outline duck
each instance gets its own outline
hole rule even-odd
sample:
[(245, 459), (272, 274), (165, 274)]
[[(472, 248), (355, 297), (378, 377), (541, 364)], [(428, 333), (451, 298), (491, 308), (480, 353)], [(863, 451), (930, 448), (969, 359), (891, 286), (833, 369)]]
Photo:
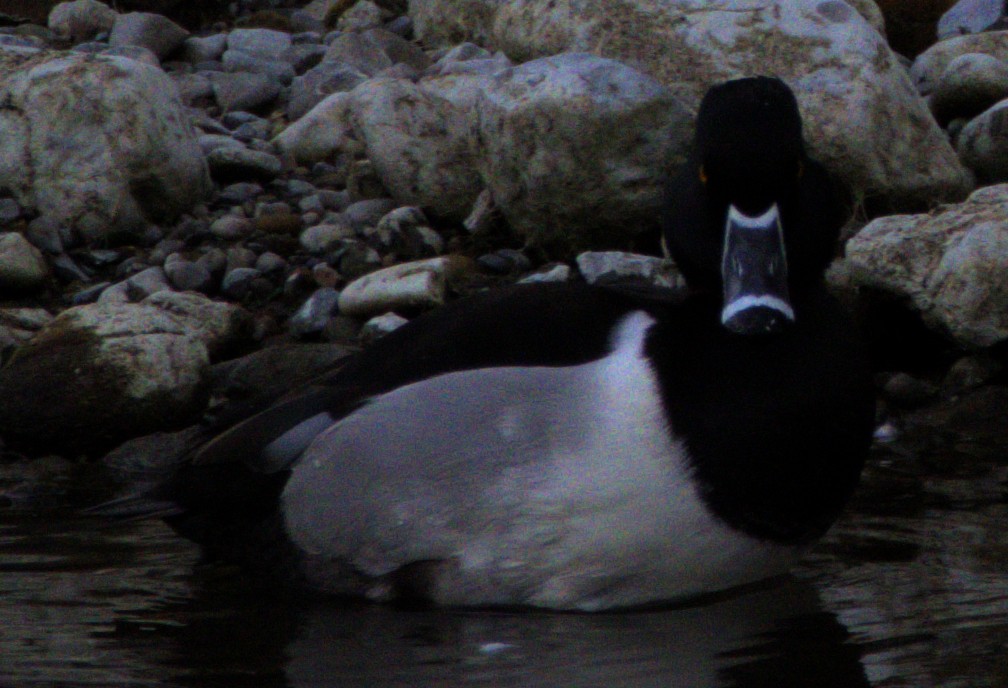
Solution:
[(841, 186), (806, 152), (798, 104), (790, 88), (777, 77), (744, 77), (713, 86), (701, 100), (691, 152), (667, 182), (661, 240), (689, 286), (678, 290), (567, 282), (514, 285), (463, 298), (414, 319), (343, 362), (338, 368), (206, 440), (158, 488), (119, 502), (111, 511), (156, 514), (207, 550), (269, 570), (299, 590), (385, 602), (409, 601), (451, 607), (520, 607), (589, 611), (637, 607), (693, 599), (781, 575), (832, 525), (856, 487), (872, 436), (874, 404), (869, 366), (853, 320), (824, 286), (824, 272), (835, 253), (846, 210)]

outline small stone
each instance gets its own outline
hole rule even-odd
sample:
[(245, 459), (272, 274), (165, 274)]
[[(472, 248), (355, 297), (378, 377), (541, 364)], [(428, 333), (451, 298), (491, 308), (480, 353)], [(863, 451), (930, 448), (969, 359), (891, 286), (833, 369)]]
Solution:
[(303, 248), (313, 254), (320, 255), (335, 248), (343, 240), (353, 238), (355, 234), (353, 228), (345, 224), (319, 224), (303, 231), (298, 239)]
[(352, 280), (379, 269), (382, 265), (382, 258), (376, 250), (362, 241), (350, 239), (343, 241), (335, 257), (338, 271), (346, 280)]
[(261, 276), (260, 272), (254, 268), (248, 267), (239, 267), (233, 269), (226, 273), (221, 285), (221, 293), (226, 297), (233, 300), (240, 301), (250, 294), (252, 287), (254, 281)]
[(369, 0), (360, 0), (341, 15), (338, 20), (336, 26), (337, 30), (347, 32), (359, 32), (381, 27), (383, 22), (383, 14), (381, 8)]
[(48, 27), (59, 39), (77, 42), (91, 39), (102, 33), (110, 31), (115, 23), (116, 12), (105, 4), (96, 0), (76, 0), (72, 2), (63, 2), (56, 5), (50, 12), (48, 18)]
[(338, 312), (339, 292), (329, 287), (324, 287), (315, 291), (304, 303), (290, 319), (287, 324), (288, 330), (292, 335), (302, 337), (322, 332), (330, 318)]
[(227, 250), (226, 254), (227, 260), (226, 271), (229, 272), (237, 268), (251, 267), (255, 263), (257, 256), (254, 251), (244, 247), (238, 246), (234, 246)]
[(220, 59), (227, 47), (228, 34), (219, 33), (203, 37), (189, 37), (183, 43), (181, 51), (181, 58), (193, 65)]
[(388, 334), (409, 322), (406, 318), (390, 312), (385, 314), (373, 317), (364, 323), (359, 333), (359, 339), (362, 344), (368, 344)]
[(550, 268), (529, 274), (517, 281), (519, 283), (566, 282), (571, 279), (572, 271), (569, 265), (563, 264), (556, 264)]
[(943, 379), (942, 386), (943, 392), (947, 395), (955, 395), (981, 386), (989, 382), (1002, 371), (1003, 367), (999, 361), (989, 356), (983, 355), (971, 355), (958, 359), (950, 368)]
[(32, 220), (28, 225), (25, 236), (31, 244), (44, 251), (51, 254), (58, 254), (64, 251), (64, 242), (69, 243), (71, 233), (69, 229), (49, 215), (43, 215)]
[(142, 12), (133, 12), (117, 15), (109, 37), (109, 43), (112, 47), (131, 45), (137, 45), (152, 51), (161, 61), (182, 45), (190, 33), (162, 15)]
[(227, 240), (232, 240), (239, 239), (246, 236), (251, 232), (253, 224), (249, 219), (234, 215), (226, 215), (211, 223), (210, 228), (210, 233), (217, 238)]
[(214, 282), (211, 274), (205, 265), (196, 262), (185, 260), (175, 260), (165, 265), (165, 273), (171, 286), (180, 291), (193, 291), (208, 294), (213, 290)]
[(286, 260), (278, 254), (271, 252), (265, 252), (259, 256), (254, 267), (264, 275), (268, 275), (276, 273), (281, 273), (287, 268), (288, 264)]
[(234, 29), (227, 36), (227, 49), (242, 52), (259, 58), (271, 60), (279, 60), (292, 45), (292, 39), (290, 33), (274, 30), (256, 28), (258, 29)]
[(75, 260), (65, 253), (61, 253), (51, 258), (51, 265), (53, 273), (61, 282), (68, 283), (80, 282), (81, 283), (89, 283), (92, 279), (92, 274), (88, 271), (80, 266)]
[(605, 284), (642, 283), (663, 288), (676, 288), (685, 285), (677, 269), (670, 261), (651, 256), (614, 251), (585, 252), (577, 256), (576, 261), (580, 273), (589, 284)]
[(197, 264), (201, 265), (212, 275), (216, 278), (222, 277), (227, 268), (227, 256), (224, 251), (218, 248), (211, 248), (204, 253), (196, 260)]
[(321, 287), (327, 287), (334, 288), (340, 282), (340, 273), (336, 270), (324, 262), (320, 262), (312, 268), (312, 274), (317, 284)]
[(31, 291), (41, 288), (45, 284), (49, 271), (44, 257), (40, 251), (29, 243), (20, 233), (14, 232), (0, 233), (0, 289), (7, 289), (21, 291)]
[(348, 222), (356, 228), (375, 227), (385, 215), (400, 206), (391, 198), (369, 198), (371, 199), (360, 200), (349, 205), (343, 212)]
[(285, 62), (279, 62), (269, 58), (261, 58), (244, 52), (228, 49), (222, 57), (222, 62), (227, 72), (235, 72), (259, 74), (267, 77), (272, 81), (284, 85), (289, 85), (295, 77), (295, 72), (293, 66)]
[(130, 301), (139, 301), (157, 292), (171, 288), (164, 270), (160, 267), (151, 267), (135, 274), (126, 280), (126, 290)]
[(219, 194), (219, 198), (222, 202), (234, 204), (241, 204), (250, 201), (263, 194), (264, 191), (262, 186), (256, 183), (250, 182), (238, 182), (224, 187)]
[(413, 311), (432, 308), (444, 304), (447, 282), (467, 268), (465, 261), (451, 257), (440, 257), (397, 265), (364, 275), (347, 285), (341, 294), (339, 302), (341, 312), (356, 317), (366, 317), (390, 311)]

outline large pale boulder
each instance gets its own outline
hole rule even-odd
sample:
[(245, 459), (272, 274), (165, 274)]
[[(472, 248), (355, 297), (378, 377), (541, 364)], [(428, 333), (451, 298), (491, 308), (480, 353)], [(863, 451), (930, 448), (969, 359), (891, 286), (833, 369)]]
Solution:
[(0, 53), (0, 97), (8, 106), (0, 110), (0, 186), (10, 191), (20, 204), (75, 230), (84, 240), (99, 240), (109, 235), (138, 231), (152, 222), (170, 221), (205, 197), (211, 188), (205, 160), (170, 79), (157, 67), (121, 57), (96, 57), (74, 54), (41, 52), (29, 56)]
[(992, 31), (954, 37), (938, 42), (918, 56), (914, 61), (911, 68), (911, 75), (916, 86), (924, 96), (933, 92), (940, 82), (950, 63), (954, 60), (968, 54), (986, 54), (1008, 62), (1008, 31)]
[(927, 323), (966, 348), (990, 347), (1008, 340), (1008, 184), (978, 189), (963, 203), (934, 214), (900, 215), (879, 218), (867, 225), (846, 244), (846, 266), (854, 285), (883, 291), (905, 300)]
[(691, 134), (692, 118), (686, 107), (656, 80), (618, 62), (583, 53), (570, 53), (528, 62), (492, 76), (478, 104), (481, 151), (478, 160), (484, 182), (510, 225), (522, 234), (542, 242), (560, 241), (572, 248), (608, 243), (633, 235), (650, 226), (656, 226), (661, 201), (663, 176), (674, 159), (682, 159)]
[[(194, 296), (184, 303), (167, 299), (136, 304), (122, 303), (91, 304), (67, 309), (40, 330), (32, 340), (18, 349), (0, 373), (0, 437), (36, 450), (76, 453), (104, 449), (126, 438), (193, 422), (205, 405), (209, 379), (210, 348), (218, 344), (222, 325), (243, 321), (236, 306), (197, 307)], [(215, 326), (200, 321), (210, 313), (217, 318)]]
[[(877, 29), (849, 4), (838, 0), (775, 0), (753, 3), (748, 0), (726, 0), (713, 5), (705, 0), (671, 0), (659, 4), (649, 0), (502, 0), (482, 3), (469, 0), (427, 0), (410, 4), (420, 38), (438, 44), (449, 38), (471, 38), (520, 61), (567, 51), (583, 51), (614, 58), (654, 76), (694, 109), (708, 86), (730, 78), (755, 74), (779, 75), (793, 87), (800, 104), (812, 153), (847, 181), (858, 194), (894, 207), (917, 206), (963, 196), (973, 182), (922, 102), (905, 71)], [(469, 16), (480, 21), (459, 37), (456, 17)]]

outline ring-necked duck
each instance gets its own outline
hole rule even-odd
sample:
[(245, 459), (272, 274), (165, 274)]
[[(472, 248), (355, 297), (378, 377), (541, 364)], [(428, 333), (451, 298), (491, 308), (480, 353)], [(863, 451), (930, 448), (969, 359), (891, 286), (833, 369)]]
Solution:
[(869, 377), (852, 324), (821, 284), (844, 215), (825, 171), (805, 154), (798, 108), (790, 90), (777, 79), (752, 77), (711, 88), (700, 107), (694, 152), (669, 188), (664, 240), (692, 288), (688, 293), (646, 293), (573, 284), (519, 286), (452, 303), (391, 333), (323, 379), (209, 441), (150, 503), (184, 533), (220, 551), (282, 562), (300, 584), (314, 590), (385, 600), (408, 596), (448, 605), (516, 605), (589, 610), (638, 605), (717, 591), (779, 573), (834, 521), (857, 482), (871, 437), (874, 404)]

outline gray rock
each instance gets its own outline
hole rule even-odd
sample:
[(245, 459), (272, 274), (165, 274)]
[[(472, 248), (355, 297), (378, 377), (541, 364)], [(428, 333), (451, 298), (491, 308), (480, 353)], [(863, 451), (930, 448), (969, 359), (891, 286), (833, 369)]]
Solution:
[(382, 257), (374, 248), (359, 240), (344, 240), (336, 251), (334, 257), (338, 274), (348, 280), (353, 280), (376, 270), (382, 266)]
[(241, 72), (208, 72), (206, 74), (212, 84), (214, 95), (220, 108), (224, 111), (240, 110), (254, 112), (262, 110), (271, 105), (280, 94), (280, 85), (264, 74)]
[(324, 223), (307, 228), (300, 234), (299, 241), (302, 247), (309, 252), (318, 255), (325, 253), (338, 246), (341, 241), (355, 237), (355, 230), (348, 224), (336, 224)]
[(302, 337), (321, 333), (332, 316), (339, 312), (339, 292), (329, 287), (324, 287), (315, 291), (290, 318), (287, 324), (288, 331), (295, 336)]
[(196, 421), (205, 403), (209, 359), (206, 345), (188, 331), (184, 323), (170, 313), (145, 304), (94, 304), (75, 307), (61, 313), (50, 325), (42, 329), (30, 343), (18, 349), (10, 363), (0, 371), (0, 431), (6, 440), (14, 441), (38, 451), (68, 452), (72, 457), (84, 452), (106, 449), (130, 437)]
[(110, 31), (115, 23), (116, 12), (105, 4), (96, 0), (76, 0), (72, 2), (62, 2), (54, 6), (48, 15), (48, 27), (58, 38), (78, 42), (91, 39), (102, 33)]
[(302, 164), (310, 164), (344, 155), (351, 158), (364, 152), (363, 146), (357, 137), (352, 123), (354, 104), (353, 95), (348, 92), (336, 92), (326, 97), (317, 105), (275, 137), (274, 142), (280, 149)]
[(937, 119), (941, 124), (960, 117), (971, 118), (1008, 96), (1008, 63), (988, 54), (980, 53), (968, 53), (957, 57), (949, 63), (929, 97), (928, 104)]
[(215, 285), (212, 275), (205, 265), (187, 260), (174, 260), (165, 263), (164, 270), (171, 287), (180, 291), (193, 291), (207, 294), (212, 292)]
[(204, 74), (174, 73), (170, 75), (175, 84), (181, 103), (191, 106), (202, 105), (212, 100), (214, 96), (213, 86), (208, 77)]
[(974, 171), (981, 183), (991, 183), (1008, 181), (1008, 100), (1003, 100), (968, 122), (962, 129), (957, 138), (957, 150), (962, 162)]
[(282, 171), (282, 163), (278, 157), (272, 154), (241, 147), (222, 147), (212, 150), (207, 154), (206, 159), (212, 176), (216, 179), (223, 180), (246, 179), (258, 179), (267, 180), (277, 177)]
[(469, 263), (457, 257), (445, 256), (397, 265), (364, 275), (347, 285), (340, 295), (339, 302), (340, 312), (350, 316), (361, 318), (391, 311), (407, 312), (432, 308), (444, 304), (446, 285), (461, 273), (471, 269)]
[(610, 284), (641, 283), (666, 288), (674, 288), (684, 286), (684, 282), (675, 265), (670, 261), (652, 256), (613, 251), (585, 252), (578, 255), (576, 261), (580, 273), (589, 284)]
[(163, 268), (154, 266), (143, 270), (132, 276), (125, 281), (127, 295), (132, 302), (140, 301), (151, 295), (163, 290), (170, 290), (171, 288)]
[(967, 201), (932, 214), (888, 216), (873, 220), (848, 242), (846, 248), (846, 265), (854, 285), (883, 291), (902, 299), (921, 316), (924, 322), (962, 346), (973, 349), (993, 346), (1008, 339), (1008, 184), (979, 189)]
[(288, 63), (294, 68), (296, 74), (303, 74), (308, 70), (318, 65), (322, 60), (326, 52), (326, 47), (318, 43), (299, 43), (295, 42), (288, 51), (286, 51), (282, 60)]
[(986, 54), (1003, 61), (1008, 61), (1008, 31), (992, 31), (949, 38), (935, 44), (917, 56), (911, 67), (911, 78), (921, 94), (926, 96), (933, 92), (951, 62), (961, 56), (968, 54)]
[(374, 226), (388, 213), (399, 207), (395, 200), (388, 198), (376, 198), (357, 201), (345, 208), (343, 213), (347, 221), (356, 228), (363, 228), (367, 226)]
[(189, 35), (189, 32), (162, 15), (143, 12), (132, 12), (116, 16), (108, 41), (112, 47), (131, 45), (140, 46), (149, 50), (162, 60), (178, 49)]
[(186, 332), (198, 339), (206, 346), (211, 359), (218, 359), (247, 345), (252, 331), (252, 318), (248, 312), (236, 305), (212, 300), (200, 294), (165, 291), (154, 293), (140, 304), (153, 307), (170, 314), (184, 325)]
[(0, 290), (25, 291), (33, 291), (44, 286), (49, 274), (49, 269), (42, 253), (17, 232), (0, 233)]
[(262, 194), (264, 190), (262, 186), (253, 182), (239, 182), (229, 185), (223, 188), (218, 197), (221, 202), (239, 205), (250, 201)]
[(227, 268), (227, 254), (220, 248), (213, 247), (208, 249), (197, 259), (197, 263), (204, 266), (216, 279), (222, 277)]
[(358, 32), (381, 27), (383, 20), (383, 13), (381, 8), (369, 0), (360, 0), (339, 16), (336, 27), (338, 31), (353, 32)]
[(258, 257), (254, 266), (262, 275), (269, 275), (277, 273), (282, 273), (288, 268), (288, 262), (282, 257), (275, 253), (267, 251)]
[(895, 205), (928, 205), (938, 199), (959, 199), (970, 189), (972, 181), (916, 93), (904, 67), (871, 20), (879, 11), (872, 3), (860, 2), (868, 18), (843, 1), (799, 0), (762, 5), (743, 0), (699, 4), (693, 0), (624, 0), (616, 12), (606, 0), (558, 0), (548, 3), (531, 0), (432, 0), (411, 3), (410, 10), (422, 43), (431, 46), (455, 45), (465, 40), (497, 49), (519, 62), (564, 52), (590, 52), (636, 67), (667, 87), (689, 112), (695, 112), (702, 95), (711, 84), (746, 74), (774, 74), (792, 85), (802, 110), (810, 152), (857, 190)]
[(333, 61), (327, 61), (314, 67), (293, 80), (287, 111), (288, 117), (293, 121), (301, 117), (332, 93), (350, 91), (368, 78), (364, 73), (349, 65)]
[(1003, 21), (1005, 17), (1005, 0), (960, 0), (943, 14), (939, 20), (937, 27), (937, 34), (939, 41), (959, 35), (977, 33), (988, 30)]
[(210, 233), (218, 238), (226, 240), (232, 240), (239, 239), (246, 236), (251, 233), (253, 226), (252, 221), (247, 218), (235, 215), (224, 215), (210, 224)]
[(293, 43), (290, 33), (268, 29), (256, 28), (254, 29), (235, 29), (227, 34), (227, 49), (248, 54), (262, 59), (273, 60), (281, 60), (291, 47)]
[(549, 268), (532, 273), (518, 280), (519, 283), (560, 282), (566, 282), (571, 279), (572, 271), (569, 265), (563, 264), (557, 264)]
[(0, 187), (8, 189), (21, 205), (72, 229), (74, 235), (89, 241), (102, 240), (113, 234), (141, 234), (152, 222), (169, 223), (208, 195), (211, 187), (206, 165), (170, 79), (159, 69), (134, 60), (111, 57), (90, 58), (70, 53), (36, 59), (29, 66), (0, 53), (0, 94), (11, 106), (0, 111), (0, 130), (4, 131), (4, 163), (0, 168)]
[(284, 85), (290, 84), (296, 75), (293, 66), (286, 62), (278, 62), (273, 58), (261, 57), (240, 51), (228, 49), (223, 55), (222, 62), (227, 72), (246, 72), (264, 75), (270, 79)]
[(368, 344), (388, 334), (409, 322), (409, 320), (395, 313), (386, 313), (368, 319), (363, 325), (359, 333), (359, 339), (362, 344)]
[(240, 301), (250, 294), (254, 281), (258, 279), (261, 275), (260, 271), (252, 267), (238, 267), (231, 270), (226, 273), (221, 284), (221, 293), (226, 297), (233, 300)]
[(58, 254), (64, 252), (64, 242), (70, 243), (73, 235), (70, 231), (50, 216), (40, 216), (29, 223), (24, 235), (32, 245), (50, 254)]
[(189, 37), (183, 43), (180, 56), (185, 61), (195, 65), (201, 63), (220, 60), (227, 47), (228, 34), (220, 33), (202, 37)]
[(233, 399), (254, 398), (269, 398), (278, 396), (329, 371), (353, 351), (346, 347), (325, 343), (298, 343), (269, 346), (237, 359), (219, 363), (213, 366), (214, 388), (215, 394)]
[(538, 242), (560, 241), (573, 248), (586, 247), (600, 240), (621, 240), (653, 225), (661, 207), (663, 179), (670, 159), (684, 154), (691, 135), (692, 115), (657, 81), (620, 63), (586, 54), (566, 54), (529, 62), (499, 74), (489, 82), (479, 106), (479, 132), (483, 148), (478, 160), (481, 176), (510, 227)]
[(229, 272), (238, 268), (245, 268), (253, 266), (257, 258), (256, 253), (250, 249), (242, 246), (233, 246), (226, 251), (226, 271)]

